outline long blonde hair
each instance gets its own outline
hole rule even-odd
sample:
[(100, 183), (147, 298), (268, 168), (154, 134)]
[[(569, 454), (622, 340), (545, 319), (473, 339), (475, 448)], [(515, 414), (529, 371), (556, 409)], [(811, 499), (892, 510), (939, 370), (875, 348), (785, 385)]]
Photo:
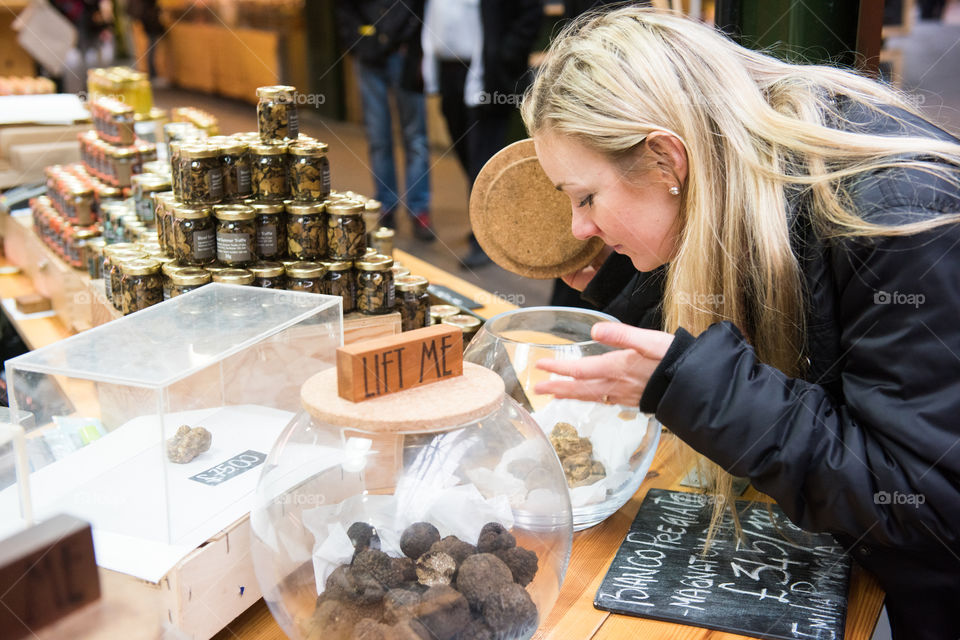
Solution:
[[(664, 330), (672, 332), (681, 326), (696, 335), (718, 321), (730, 320), (744, 332), (761, 360), (791, 375), (802, 374), (804, 317), (802, 276), (790, 242), (788, 189), (799, 190), (808, 200), (812, 227), (823, 237), (911, 234), (960, 219), (960, 214), (930, 218), (921, 214), (911, 223), (895, 227), (873, 224), (852, 210), (843, 187), (845, 179), (886, 167), (910, 165), (959, 185), (960, 145), (917, 135), (887, 137), (837, 129), (837, 98), (858, 103), (873, 114), (886, 104), (916, 113), (909, 103), (894, 91), (850, 72), (824, 66), (790, 64), (739, 46), (710, 27), (675, 14), (646, 8), (626, 7), (606, 12), (587, 14), (566, 27), (554, 41), (520, 108), (530, 135), (548, 131), (570, 137), (616, 161), (638, 147), (652, 131), (670, 132), (684, 143), (688, 159), (688, 176), (683, 186), (678, 248), (668, 267), (663, 305)], [(707, 470), (719, 494), (730, 498), (730, 477), (715, 466)], [(716, 501), (715, 524), (722, 514), (722, 501)]]

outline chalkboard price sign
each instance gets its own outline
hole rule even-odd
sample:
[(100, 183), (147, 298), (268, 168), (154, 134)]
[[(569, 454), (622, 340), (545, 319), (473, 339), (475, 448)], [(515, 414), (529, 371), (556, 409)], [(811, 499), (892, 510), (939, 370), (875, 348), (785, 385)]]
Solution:
[(603, 610), (777, 640), (843, 640), (851, 559), (829, 534), (810, 534), (793, 525), (778, 507), (773, 507), (773, 521), (765, 503), (736, 502), (746, 540), (737, 541), (729, 515), (705, 554), (704, 549), (711, 511), (710, 498), (701, 494), (650, 489), (595, 598), (594, 606)]

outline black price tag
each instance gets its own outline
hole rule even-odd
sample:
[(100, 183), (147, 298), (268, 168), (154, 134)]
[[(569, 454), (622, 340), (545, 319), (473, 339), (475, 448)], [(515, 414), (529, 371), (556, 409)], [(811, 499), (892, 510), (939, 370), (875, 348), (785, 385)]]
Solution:
[(216, 486), (262, 464), (266, 458), (266, 454), (252, 450), (248, 450), (189, 478), (193, 480), (209, 486)]

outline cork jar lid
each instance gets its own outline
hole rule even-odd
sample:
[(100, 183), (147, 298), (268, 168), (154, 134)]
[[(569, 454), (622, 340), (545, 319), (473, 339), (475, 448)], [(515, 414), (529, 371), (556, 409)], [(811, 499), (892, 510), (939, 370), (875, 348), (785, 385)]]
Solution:
[(463, 362), (463, 375), (354, 403), (339, 396), (336, 366), (311, 376), (301, 387), (302, 406), (315, 418), (337, 426), (387, 433), (419, 432), (452, 428), (487, 416), (503, 403), (504, 385), (500, 376), (493, 371), (472, 363)]
[(569, 199), (555, 187), (543, 171), (536, 156), (533, 140), (528, 138), (511, 144), (494, 155), (484, 166), (477, 178), (470, 199), (470, 222), (477, 240), (489, 257), (502, 268), (525, 277), (544, 279), (559, 277), (586, 266), (603, 248), (603, 241), (596, 237), (585, 241), (574, 238), (571, 230), (572, 214)]

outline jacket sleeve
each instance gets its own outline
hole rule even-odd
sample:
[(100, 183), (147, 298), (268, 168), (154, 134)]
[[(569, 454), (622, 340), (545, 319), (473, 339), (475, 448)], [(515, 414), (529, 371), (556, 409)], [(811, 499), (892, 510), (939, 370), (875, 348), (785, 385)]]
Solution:
[(759, 361), (738, 330), (728, 322), (713, 325), (695, 339), (662, 374), (667, 379), (659, 398), (654, 398), (657, 418), (693, 447), (735, 475), (749, 477), (757, 488), (775, 498), (795, 524), (810, 530), (827, 531), (887, 546), (957, 545), (960, 528), (960, 227), (951, 225), (913, 236), (849, 242), (833, 250), (832, 267), (836, 276), (837, 322), (840, 328), (842, 399), (834, 399), (814, 382), (791, 378)]
[(615, 317), (621, 321), (638, 327), (658, 330), (662, 328), (661, 316), (663, 287), (667, 266), (662, 266), (650, 272), (637, 272), (627, 255), (612, 254), (602, 266), (580, 296), (598, 309)]

